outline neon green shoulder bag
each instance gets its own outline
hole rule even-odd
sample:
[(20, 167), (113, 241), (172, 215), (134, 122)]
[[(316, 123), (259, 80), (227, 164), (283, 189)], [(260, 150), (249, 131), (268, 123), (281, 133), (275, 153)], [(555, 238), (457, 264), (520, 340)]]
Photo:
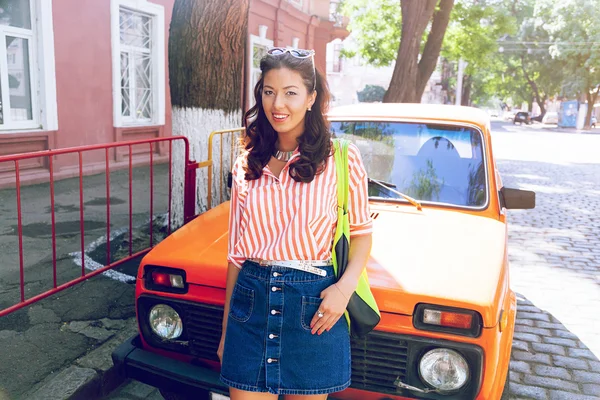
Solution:
[[(348, 264), (350, 240), (350, 228), (348, 212), (349, 180), (348, 151), (349, 141), (341, 139), (334, 139), (334, 154), (337, 176), (338, 198), (338, 221), (333, 243), (332, 256), (335, 274), (337, 278), (342, 276)], [(349, 325), (351, 336), (362, 338), (375, 328), (380, 320), (380, 313), (369, 285), (366, 268), (362, 272), (356, 289), (349, 301), (345, 315)]]

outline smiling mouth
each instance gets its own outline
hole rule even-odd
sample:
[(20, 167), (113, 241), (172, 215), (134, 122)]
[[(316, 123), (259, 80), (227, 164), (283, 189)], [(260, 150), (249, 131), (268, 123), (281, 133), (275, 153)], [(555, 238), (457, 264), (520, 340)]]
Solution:
[(275, 122), (281, 122), (285, 121), (288, 117), (288, 115), (284, 114), (272, 114), (273, 118)]

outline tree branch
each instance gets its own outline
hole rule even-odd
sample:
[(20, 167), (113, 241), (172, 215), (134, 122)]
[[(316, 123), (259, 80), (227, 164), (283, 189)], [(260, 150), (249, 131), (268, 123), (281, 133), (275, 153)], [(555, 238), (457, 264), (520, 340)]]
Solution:
[(402, 23), (401, 36), (401, 40), (393, 73), (389, 88), (384, 97), (383, 102), (419, 102), (421, 98), (416, 96), (416, 83), (418, 75), (418, 59), (421, 41), (423, 33), (433, 14), (437, 0), (401, 0)]
[(430, 32), (419, 63), (419, 70), (417, 80), (417, 97), (421, 97), (427, 83), (436, 66), (445, 34), (450, 18), (450, 16), (455, 0), (440, 0), (439, 7), (435, 12)]
[(532, 89), (535, 100), (538, 104), (539, 105), (543, 115), (544, 113), (545, 115), (545, 107), (541, 100), (539, 89), (536, 82), (530, 78), (525, 68), (524, 54), (523, 56), (522, 54), (520, 58), (521, 60), (521, 66), (524, 76), (531, 88)]

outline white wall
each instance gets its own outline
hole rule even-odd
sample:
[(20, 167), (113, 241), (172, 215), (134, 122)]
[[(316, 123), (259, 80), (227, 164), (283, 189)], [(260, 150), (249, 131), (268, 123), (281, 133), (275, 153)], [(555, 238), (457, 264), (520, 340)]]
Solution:
[(354, 45), (351, 34), (346, 40), (342, 41), (337, 39), (327, 44), (327, 77), (330, 89), (332, 93), (335, 97), (334, 106), (352, 104), (358, 103), (357, 92), (363, 90), (367, 84), (381, 86), (387, 90), (393, 73), (393, 65), (388, 67), (377, 67), (369, 66), (360, 60), (359, 56), (349, 59), (342, 58), (341, 63), (341, 72), (333, 72), (334, 52), (334, 45), (342, 43), (343, 47)]
[[(348, 38), (343, 41), (337, 39), (327, 44), (327, 77), (330, 89), (335, 98), (331, 105), (335, 106), (359, 103), (358, 99), (357, 92), (362, 91), (366, 85), (374, 85), (381, 86), (387, 90), (393, 74), (394, 67), (394, 63), (387, 67), (377, 67), (366, 65), (358, 55), (351, 59), (342, 58), (341, 63), (341, 72), (333, 72), (334, 60), (334, 49), (336, 45), (341, 43), (343, 48), (354, 48), (356, 45), (351, 34)], [(422, 97), (421, 103), (443, 103), (443, 95), (441, 85), (437, 85), (441, 80), (441, 74), (437, 67), (429, 81)]]

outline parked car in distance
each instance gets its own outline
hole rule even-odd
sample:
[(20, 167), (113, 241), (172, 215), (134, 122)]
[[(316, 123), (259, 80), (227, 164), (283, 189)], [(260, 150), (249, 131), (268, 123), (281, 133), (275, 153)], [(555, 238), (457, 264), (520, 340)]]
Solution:
[(541, 124), (543, 117), (543, 115), (541, 114), (537, 114), (539, 115), (532, 116), (531, 119), (532, 122), (540, 122)]
[(542, 123), (547, 124), (558, 124), (558, 113), (556, 112), (547, 112), (544, 116), (542, 120)]
[(530, 125), (532, 122), (529, 112), (524, 111), (520, 111), (515, 114), (513, 121), (513, 124), (517, 124), (517, 123)]
[[(333, 108), (328, 115), (333, 136), (349, 140), (359, 148), (368, 176), (369, 205), (373, 222), (373, 247), (366, 266), (372, 290), (381, 311), (381, 323), (363, 339), (352, 338), (352, 385), (344, 391), (330, 395), (330, 399), (366, 400), (397, 399), (492, 400), (508, 398), (508, 372), (516, 314), (516, 295), (511, 289), (507, 253), (507, 209), (527, 209), (535, 206), (535, 192), (504, 187), (493, 156), (489, 115), (475, 108), (428, 104), (360, 104)], [(121, 374), (159, 388), (167, 399), (228, 399), (228, 388), (219, 381), (219, 361), (216, 353), (220, 338), (226, 284), (229, 201), (203, 213), (158, 244), (141, 260), (136, 283), (136, 302), (139, 334), (125, 341), (113, 352), (113, 360)], [(299, 195), (286, 205), (292, 210), (302, 199)], [(265, 341), (277, 336), (265, 331)]]

